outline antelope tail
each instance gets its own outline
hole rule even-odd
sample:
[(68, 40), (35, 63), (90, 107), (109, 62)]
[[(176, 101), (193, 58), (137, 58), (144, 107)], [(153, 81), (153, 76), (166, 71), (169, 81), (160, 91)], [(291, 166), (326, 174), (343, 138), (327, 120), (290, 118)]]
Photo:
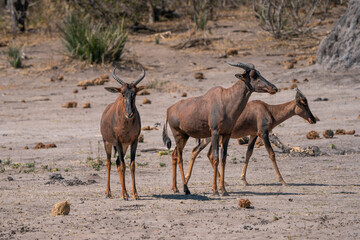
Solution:
[(164, 145), (166, 145), (169, 150), (171, 147), (171, 141), (169, 137), (168, 138), (167, 129), (167, 124), (168, 122), (167, 117), (163, 128), (163, 132), (162, 136)]

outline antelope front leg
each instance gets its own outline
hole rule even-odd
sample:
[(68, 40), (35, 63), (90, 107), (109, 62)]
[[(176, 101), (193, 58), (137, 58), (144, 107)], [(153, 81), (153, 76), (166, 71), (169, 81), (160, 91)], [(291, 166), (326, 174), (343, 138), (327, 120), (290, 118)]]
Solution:
[(190, 161), (189, 166), (187, 173), (185, 177), (186, 184), (188, 184), (188, 183), (190, 179), (194, 163), (196, 158), (199, 154), (209, 143), (208, 139), (204, 140), (206, 141), (200, 140), (200, 141), (199, 145), (194, 148), (193, 148)]
[(179, 191), (177, 187), (176, 177), (177, 163), (177, 147), (176, 147), (173, 152), (172, 155), (172, 165), (173, 169), (172, 180), (172, 190), (175, 192), (173, 193), (178, 193)]
[(225, 178), (225, 169), (227, 153), (228, 144), (230, 139), (230, 136), (223, 136), (222, 139), (221, 156), (222, 154), (221, 162), (221, 166), (220, 181), (219, 186), (221, 195), (226, 196), (230, 195), (226, 192), (224, 180)]
[(275, 154), (271, 146), (268, 136), (267, 132), (265, 135), (265, 136), (262, 137), (262, 139), (265, 145), (266, 149), (267, 150), (271, 160), (272, 160), (273, 165), (279, 181), (284, 186), (286, 186), (286, 182), (283, 179), (278, 168), (275, 157)]
[(217, 172), (219, 161), (219, 135), (217, 131), (213, 131), (211, 139), (212, 148), (213, 152), (213, 164), (214, 172), (212, 189), (214, 195), (219, 195), (219, 193), (217, 187), (217, 176), (218, 170)]
[(117, 166), (117, 170), (119, 175), (121, 185), (121, 189), (122, 197), (124, 200), (128, 200), (128, 195), (126, 190), (125, 181), (125, 172), (126, 166), (124, 160), (124, 153), (122, 148), (120, 144), (117, 144), (118, 156), (118, 157), (116, 161)]
[(241, 175), (241, 180), (243, 181), (243, 185), (245, 186), (249, 185), (248, 184), (246, 180), (246, 173), (250, 157), (251, 157), (253, 152), (254, 146), (257, 138), (256, 134), (255, 136), (250, 136), (248, 148), (246, 154), (246, 158), (245, 162)]
[(107, 157), (107, 161), (106, 165), (107, 169), (107, 182), (106, 193), (106, 197), (110, 198), (111, 196), (110, 181), (111, 163), (111, 155), (112, 145), (108, 143), (104, 140), (104, 145)]
[(137, 200), (139, 199), (138, 194), (136, 189), (135, 180), (135, 160), (137, 145), (138, 141), (136, 140), (131, 146), (131, 158), (130, 167), (132, 179), (132, 195), (133, 199)]

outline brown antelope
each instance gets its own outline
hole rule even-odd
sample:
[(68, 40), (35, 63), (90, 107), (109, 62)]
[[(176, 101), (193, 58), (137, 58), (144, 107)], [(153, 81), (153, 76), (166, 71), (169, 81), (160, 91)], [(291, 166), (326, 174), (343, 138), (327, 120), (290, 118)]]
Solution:
[(221, 147), (221, 175), (219, 187), (221, 194), (227, 195), (224, 184), (224, 175), (228, 143), (234, 124), (245, 107), (252, 92), (258, 92), (263, 93), (267, 92), (272, 94), (277, 92), (277, 88), (261, 76), (260, 72), (256, 70), (253, 64), (236, 63), (238, 64), (228, 63), (229, 65), (241, 68), (245, 70), (242, 74), (235, 75), (239, 80), (234, 85), (227, 89), (220, 87), (215, 87), (211, 89), (203, 96), (189, 98), (178, 102), (167, 109), (167, 117), (164, 125), (163, 134), (163, 140), (165, 145), (170, 149), (171, 145), (171, 141), (167, 134), (167, 124), (168, 122), (175, 139), (176, 146), (172, 154), (172, 163), (173, 169), (172, 188), (174, 192), (178, 192), (176, 181), (176, 174), (177, 162), (179, 166), (185, 194), (191, 194), (185, 181), (183, 166), (182, 151), (189, 137), (198, 138), (206, 138), (211, 137), (211, 141), (213, 145), (214, 173), (214, 177), (212, 189), (214, 194), (218, 194), (217, 185), (217, 170), (219, 162), (219, 143)]
[(130, 146), (130, 159), (131, 157), (130, 167), (132, 179), (132, 196), (135, 200), (139, 198), (136, 190), (135, 181), (135, 158), (138, 139), (141, 129), (141, 123), (140, 116), (135, 105), (135, 101), (136, 93), (145, 88), (142, 86), (137, 87), (137, 85), (145, 76), (145, 70), (142, 68), (143, 73), (141, 77), (132, 83), (126, 83), (115, 75), (116, 67), (115, 67), (112, 75), (115, 80), (121, 84), (121, 88), (111, 87), (105, 87), (106, 90), (113, 93), (119, 93), (119, 96), (114, 103), (109, 104), (103, 113), (100, 124), (100, 128), (104, 143), (107, 159), (107, 179), (106, 196), (111, 198), (110, 181), (111, 159), (111, 151), (113, 145), (118, 154), (116, 162), (119, 179), (120, 177), (122, 198), (127, 200), (128, 196), (125, 185), (125, 170), (126, 168), (124, 160), (124, 156), (129, 146)]
[[(283, 104), (275, 105), (270, 105), (258, 100), (252, 101), (248, 103), (238, 119), (233, 129), (231, 136), (231, 138), (239, 138), (251, 135), (250, 136), (246, 157), (245, 164), (242, 171), (241, 177), (244, 186), (248, 185), (246, 178), (246, 172), (249, 160), (253, 152), (254, 145), (258, 136), (260, 137), (264, 143), (265, 147), (274, 166), (275, 171), (280, 182), (284, 185), (286, 184), (281, 175), (277, 166), (274, 153), (269, 140), (269, 134), (276, 126), (295, 115), (299, 116), (306, 120), (311, 124), (317, 123), (309, 107), (306, 97), (298, 89), (294, 100)], [(210, 143), (211, 139), (207, 138), (200, 141), (198, 146), (193, 149), (188, 171), (186, 175), (186, 184), (187, 184), (191, 176), (192, 169), (197, 155)], [(212, 157), (211, 146), (207, 155), (212, 165), (213, 164)]]

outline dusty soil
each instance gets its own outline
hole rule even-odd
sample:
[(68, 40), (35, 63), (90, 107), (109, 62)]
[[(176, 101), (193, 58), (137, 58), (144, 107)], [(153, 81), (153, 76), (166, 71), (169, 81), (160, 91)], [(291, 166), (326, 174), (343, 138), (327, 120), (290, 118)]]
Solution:
[[(105, 154), (99, 129), (100, 116), (107, 105), (115, 100), (116, 96), (104, 90), (103, 86), (90, 86), (85, 90), (76, 86), (78, 81), (91, 80), (111, 72), (112, 66), (90, 66), (68, 58), (59, 38), (32, 33), (10, 41), (25, 43), (25, 68), (13, 69), (6, 60), (5, 48), (0, 48), (0, 239), (121, 239), (126, 238), (143, 239), (237, 239), (241, 238), (274, 239), (360, 239), (360, 233), (360, 165), (359, 110), (360, 96), (359, 71), (325, 71), (315, 65), (308, 66), (309, 58), (314, 57), (319, 43), (330, 31), (337, 18), (315, 27), (315, 38), (301, 38), (289, 41), (275, 41), (259, 29), (253, 16), (228, 11), (215, 23), (211, 23), (212, 34), (206, 33), (206, 38), (220, 38), (208, 46), (177, 50), (170, 47), (186, 41), (189, 32), (176, 32), (156, 45), (154, 35), (138, 34), (132, 35), (126, 49), (124, 65), (131, 66), (132, 61), (140, 62), (147, 68), (147, 76), (142, 84), (149, 86), (150, 95), (137, 97), (137, 107), (141, 115), (142, 125), (157, 126), (159, 130), (143, 131), (144, 141), (138, 145), (136, 180), (140, 200), (121, 200), (119, 179), (114, 166), (111, 173), (112, 199), (105, 198), (106, 168), (98, 165), (98, 160), (104, 162)], [(289, 88), (294, 78), (299, 81), (298, 86), (307, 97), (312, 111), (321, 120), (314, 126), (295, 116), (274, 129), (282, 142), (298, 147), (318, 146), (322, 154), (318, 156), (276, 153), (279, 168), (288, 186), (283, 187), (277, 180), (275, 173), (264, 147), (255, 150), (248, 169), (247, 179), (251, 186), (243, 187), (240, 178), (246, 147), (231, 139), (226, 170), (226, 179), (229, 196), (213, 196), (211, 186), (213, 173), (204, 151), (197, 160), (189, 186), (192, 195), (186, 196), (181, 192), (176, 194), (171, 191), (171, 156), (157, 154), (164, 149), (161, 134), (167, 108), (181, 99), (184, 91), (188, 97), (201, 95), (214, 86), (230, 87), (237, 79), (233, 76), (240, 71), (228, 65), (225, 61), (254, 63), (263, 76), (280, 88)], [(284, 103), (295, 98), (295, 90), (283, 90), (275, 95), (253, 93), (250, 100), (259, 99), (271, 104)], [(51, 216), (53, 205), (66, 200), (72, 204), (68, 216)], [(325, 138), (320, 133), (328, 129), (340, 129), (355, 130), (355, 135), (336, 135), (332, 138)], [(141, 75), (138, 71), (129, 71), (127, 66), (119, 75), (128, 81)], [(194, 141), (190, 139), (185, 149), (184, 156), (186, 169)], [(45, 144), (55, 143), (57, 148), (33, 149), (39, 141)], [(319, 131), (320, 139), (308, 140), (305, 134), (312, 130)], [(239, 199), (250, 199), (252, 208), (242, 208), (238, 206)], [(222, 57), (228, 48), (235, 48), (239, 53), (226, 59)], [(283, 61), (297, 59), (293, 69), (284, 69)], [(131, 194), (131, 175), (128, 167), (126, 171), (127, 190)], [(63, 103), (77, 101), (77, 108), (62, 108)], [(205, 79), (198, 80), (193, 77), (196, 72), (203, 72)], [(117, 86), (116, 82), (112, 79), (104, 86)], [(92, 108), (81, 108), (84, 102), (90, 102)], [(144, 97), (151, 100), (151, 104), (141, 104)], [(157, 24), (158, 29), (167, 30), (165, 25)], [(313, 101), (321, 96), (329, 101)], [(60, 173), (63, 179), (56, 178), (53, 173)], [(181, 180), (178, 176), (178, 186), (181, 191)], [(63, 80), (56, 80), (59, 74), (63, 75)]]

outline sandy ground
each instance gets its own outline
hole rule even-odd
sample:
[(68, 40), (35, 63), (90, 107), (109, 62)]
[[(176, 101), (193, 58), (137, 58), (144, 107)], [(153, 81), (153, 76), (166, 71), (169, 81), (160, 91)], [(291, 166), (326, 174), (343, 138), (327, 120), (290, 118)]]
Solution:
[[(151, 84), (150, 95), (137, 97), (137, 106), (142, 119), (142, 125), (153, 126), (160, 122), (159, 130), (143, 131), (145, 141), (138, 146), (136, 182), (140, 200), (121, 201), (119, 179), (114, 166), (111, 173), (112, 199), (105, 198), (106, 169), (103, 165), (99, 171), (90, 166), (90, 161), (106, 160), (99, 128), (100, 116), (107, 105), (116, 99), (116, 95), (104, 90), (103, 86), (91, 86), (84, 90), (76, 86), (78, 81), (93, 79), (111, 71), (111, 66), (95, 67), (85, 67), (77, 61), (71, 61), (63, 55), (64, 50), (59, 39), (48, 39), (43, 43), (34, 42), (31, 36), (26, 40), (33, 43), (26, 46), (25, 68), (18, 70), (11, 68), (7, 63), (4, 48), (0, 50), (0, 179), (0, 239), (217, 239), (221, 238), (232, 239), (246, 238), (267, 239), (360, 239), (360, 212), (359, 208), (360, 192), (360, 139), (357, 135), (360, 130), (359, 108), (360, 98), (359, 71), (325, 71), (314, 65), (308, 66), (306, 58), (298, 61), (294, 69), (284, 69), (282, 62), (291, 58), (285, 55), (290, 52), (310, 55), (316, 53), (316, 46), (300, 42), (278, 43), (263, 36), (254, 21), (233, 21), (245, 19), (225, 18), (213, 27), (211, 37), (223, 37), (223, 39), (211, 45), (209, 49), (195, 48), (176, 50), (169, 47), (185, 39), (186, 34), (178, 34), (155, 45), (154, 36), (136, 35), (131, 37), (125, 57), (142, 63), (148, 69), (143, 85)], [(300, 147), (317, 146), (323, 154), (315, 157), (284, 154), (275, 148), (279, 168), (288, 186), (284, 187), (278, 182), (271, 162), (264, 148), (255, 149), (248, 170), (247, 179), (251, 186), (243, 187), (240, 179), (246, 148), (231, 139), (226, 170), (226, 179), (229, 196), (213, 196), (211, 188), (213, 172), (204, 152), (197, 159), (189, 186), (192, 195), (185, 196), (182, 192), (174, 194), (171, 189), (171, 156), (158, 156), (158, 150), (164, 149), (161, 134), (167, 108), (182, 98), (181, 94), (187, 91), (187, 97), (202, 95), (213, 86), (229, 87), (237, 81), (234, 75), (240, 71), (228, 65), (226, 61), (252, 62), (265, 77), (279, 88), (289, 87), (293, 78), (299, 79), (298, 86), (307, 97), (311, 109), (321, 120), (315, 125), (310, 125), (296, 115), (273, 130), (285, 144)], [(295, 90), (283, 90), (275, 95), (253, 93), (250, 100), (259, 99), (271, 104), (284, 103), (295, 98)], [(50, 215), (53, 205), (68, 198), (71, 205), (70, 215), (54, 217)], [(324, 138), (321, 133), (327, 129), (339, 129), (356, 130), (355, 135), (336, 135), (331, 139)], [(220, 57), (228, 47), (239, 49), (239, 54), (226, 59)], [(332, 27), (333, 22), (317, 28), (320, 41)], [(184, 156), (186, 169), (194, 141), (190, 139), (185, 149)], [(55, 143), (57, 147), (49, 149), (33, 149), (38, 142)], [(320, 133), (321, 139), (308, 141), (305, 136), (311, 129)], [(239, 198), (251, 200), (252, 208), (246, 209), (238, 207)], [(78, 108), (67, 109), (60, 106), (69, 101), (78, 101)], [(140, 73), (124, 71), (124, 79), (129, 80), (138, 77)], [(131, 175), (128, 167), (126, 173), (127, 190), (131, 194)], [(204, 73), (205, 79), (201, 81), (194, 79), (194, 74), (199, 71)], [(57, 172), (65, 179), (52, 181), (49, 176)], [(62, 73), (64, 80), (51, 82), (50, 78)], [(91, 108), (85, 109), (80, 107), (85, 102), (91, 102)], [(152, 100), (151, 104), (141, 104), (144, 97)], [(117, 86), (116, 82), (112, 79), (105, 86)], [(328, 101), (314, 101), (317, 97), (328, 98)], [(181, 180), (178, 174), (178, 187), (182, 191)], [(145, 151), (152, 148), (159, 149), (154, 151)]]

